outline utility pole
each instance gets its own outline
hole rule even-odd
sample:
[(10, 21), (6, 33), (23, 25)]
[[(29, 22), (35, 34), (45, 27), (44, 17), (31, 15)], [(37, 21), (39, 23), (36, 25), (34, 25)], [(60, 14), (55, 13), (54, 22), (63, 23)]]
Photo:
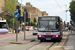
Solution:
[(30, 13), (30, 27), (31, 25), (31, 11)]
[[(21, 1), (21, 17), (22, 15), (22, 0)], [(22, 20), (21, 22), (21, 32), (22, 30)]]
[(26, 26), (25, 27), (26, 20), (26, 14), (27, 10), (25, 8), (24, 10), (24, 41), (25, 39), (25, 32), (26, 28), (25, 30)]
[[(65, 5), (66, 7), (66, 24), (67, 24), (67, 5)], [(66, 26), (67, 26), (67, 25), (66, 25)]]

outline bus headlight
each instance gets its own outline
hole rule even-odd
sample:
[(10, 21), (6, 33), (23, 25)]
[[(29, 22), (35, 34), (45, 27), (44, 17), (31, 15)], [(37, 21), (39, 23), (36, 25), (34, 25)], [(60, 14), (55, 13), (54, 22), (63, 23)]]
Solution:
[(41, 37), (41, 35), (38, 36)]
[(55, 36), (58, 37), (58, 35)]

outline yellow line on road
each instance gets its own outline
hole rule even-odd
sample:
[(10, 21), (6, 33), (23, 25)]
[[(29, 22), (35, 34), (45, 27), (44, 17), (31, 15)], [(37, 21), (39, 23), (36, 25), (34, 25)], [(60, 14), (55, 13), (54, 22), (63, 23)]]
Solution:
[(65, 42), (67, 38), (68, 34), (67, 32), (67, 35), (65, 36), (66, 38), (57, 46), (62, 46)]
[[(64, 40), (62, 40), (62, 41), (58, 46), (63, 46), (67, 38), (68, 34), (69, 33), (67, 33)], [(53, 48), (57, 48), (57, 46), (54, 47), (52, 47), (48, 50), (52, 50)]]

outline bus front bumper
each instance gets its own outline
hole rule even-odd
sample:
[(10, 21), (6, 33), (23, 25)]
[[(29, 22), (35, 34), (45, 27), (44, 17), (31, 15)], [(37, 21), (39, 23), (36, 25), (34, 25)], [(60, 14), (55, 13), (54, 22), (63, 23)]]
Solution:
[(42, 37), (38, 37), (39, 40), (56, 40), (61, 38), (59, 37), (54, 37), (48, 38)]

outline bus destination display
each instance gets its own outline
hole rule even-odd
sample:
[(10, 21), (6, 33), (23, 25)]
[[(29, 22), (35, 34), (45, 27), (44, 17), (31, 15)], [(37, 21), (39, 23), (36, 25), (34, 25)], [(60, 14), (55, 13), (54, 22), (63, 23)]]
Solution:
[(49, 18), (42, 18), (42, 20), (55, 20), (55, 18), (53, 17)]

